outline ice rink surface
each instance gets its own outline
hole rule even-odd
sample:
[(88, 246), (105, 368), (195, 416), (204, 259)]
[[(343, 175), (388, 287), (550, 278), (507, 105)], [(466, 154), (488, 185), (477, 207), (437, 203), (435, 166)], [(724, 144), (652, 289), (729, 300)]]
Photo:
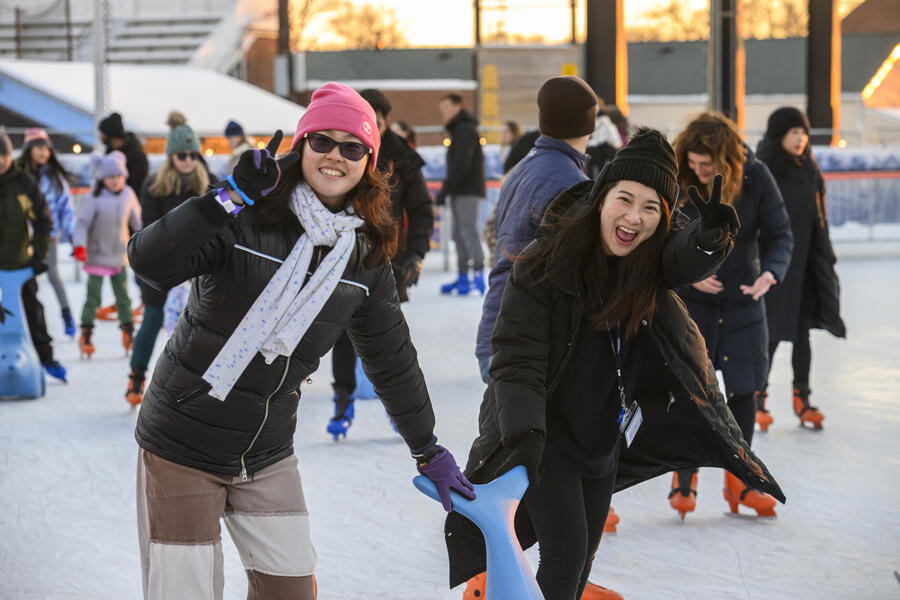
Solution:
[[(852, 259), (838, 263), (848, 340), (839, 341), (818, 330), (813, 335), (813, 401), (827, 415), (822, 433), (800, 429), (790, 407), (790, 345), (780, 346), (771, 380), (769, 406), (776, 420), (767, 434), (756, 432), (754, 448), (776, 476), (789, 500), (770, 521), (729, 517), (721, 491), (723, 474), (717, 469), (701, 470), (697, 510), (682, 522), (666, 501), (671, 476), (657, 478), (614, 496), (613, 505), (622, 519), (617, 533), (603, 538), (590, 579), (622, 593), (626, 599), (900, 599), (900, 346), (900, 259)], [(128, 600), (141, 598), (134, 492), (137, 447), (132, 434), (136, 415), (123, 400), (129, 369), (116, 323), (99, 322), (94, 339), (98, 350), (91, 361), (79, 361), (76, 342), (63, 337), (58, 305), (49, 284), (42, 279), (40, 293), (59, 360), (69, 369), (69, 384), (49, 381), (47, 397), (33, 401), (0, 401), (0, 597), (4, 600)], [(388, 599), (392, 600), (461, 599), (462, 589), (448, 590), (441, 507), (413, 489), (414, 464), (377, 401), (357, 401), (356, 418), (346, 441), (334, 443), (324, 430), (332, 411), (330, 361), (327, 356), (302, 394), (295, 442), (311, 517), (312, 536), (319, 558), (317, 573), (320, 600)], [(462, 464), (475, 434), (482, 391), (473, 350), (482, 299), (439, 296), (438, 285), (452, 278), (441, 270), (441, 255), (432, 253), (406, 312), (437, 415), (437, 435)], [(246, 598), (246, 582), (237, 554), (225, 532), (226, 599)], [(86, 290), (73, 279), (74, 264), (62, 264), (74, 314), (78, 317)], [(104, 288), (104, 301), (112, 301), (111, 289)], [(533, 550), (527, 554), (535, 567), (537, 556)]]

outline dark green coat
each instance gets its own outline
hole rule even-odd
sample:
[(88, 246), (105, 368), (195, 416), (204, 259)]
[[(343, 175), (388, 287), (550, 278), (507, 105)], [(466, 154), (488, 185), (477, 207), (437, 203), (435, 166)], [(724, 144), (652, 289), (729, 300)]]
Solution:
[[(764, 464), (752, 453), (725, 402), (700, 333), (672, 288), (705, 278), (728, 256), (732, 243), (710, 256), (696, 247), (695, 232), (700, 222), (673, 219), (673, 228), (662, 254), (662, 279), (653, 323), (644, 323), (638, 335), (643, 354), (636, 396), (643, 412), (643, 424), (630, 448), (621, 447), (615, 492), (676, 469), (706, 466), (724, 467), (745, 482), (784, 501), (784, 495)], [(479, 434), (470, 450), (465, 475), (474, 483), (486, 483), (498, 476), (497, 469), (511, 452), (503, 443), (531, 430), (545, 431), (546, 407), (570, 359), (585, 306), (574, 269), (550, 282), (538, 282), (541, 273), (528, 274), (519, 262), (507, 283), (493, 337), (492, 382), (486, 390), (479, 417)], [(450, 584), (452, 588), (486, 569), (484, 543), (479, 529), (457, 513), (449, 514), (444, 528), (450, 561)], [(523, 504), (515, 517), (519, 541), (525, 549), (537, 540)], [(564, 193), (556, 202), (574, 203), (571, 209), (580, 210), (589, 202), (586, 192), (591, 182), (584, 182)], [(543, 243), (540, 237), (531, 244)]]

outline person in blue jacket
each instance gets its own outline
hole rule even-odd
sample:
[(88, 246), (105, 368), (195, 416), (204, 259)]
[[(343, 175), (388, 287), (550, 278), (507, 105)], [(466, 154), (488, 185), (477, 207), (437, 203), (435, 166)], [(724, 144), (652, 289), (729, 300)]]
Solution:
[[(783, 281), (790, 263), (793, 244), (791, 226), (780, 191), (770, 171), (743, 143), (735, 124), (721, 113), (704, 112), (692, 120), (676, 138), (674, 146), (679, 165), (679, 182), (683, 192), (692, 186), (708, 191), (717, 172), (724, 176), (722, 201), (736, 208), (741, 225), (735, 239), (734, 249), (716, 273), (703, 280), (680, 289), (679, 293), (705, 340), (709, 357), (716, 370), (722, 371), (728, 404), (748, 445), (752, 442), (756, 412), (756, 396), (765, 385), (768, 371), (768, 333), (765, 303), (760, 301), (771, 288)], [(735, 514), (740, 503), (755, 510), (760, 516), (774, 516), (775, 498), (747, 486), (726, 470), (723, 494)], [(683, 516), (694, 509), (697, 489), (696, 469), (678, 471), (673, 478), (669, 504)], [(691, 218), (698, 216), (697, 207), (682, 195), (682, 211)]]

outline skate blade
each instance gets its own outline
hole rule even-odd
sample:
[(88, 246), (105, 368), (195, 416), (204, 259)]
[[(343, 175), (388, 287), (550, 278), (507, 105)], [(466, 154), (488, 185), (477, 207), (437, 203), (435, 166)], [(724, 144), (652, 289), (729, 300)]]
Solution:
[(777, 516), (774, 512), (770, 515), (751, 514), (739, 513), (733, 513), (728, 511), (724, 513), (725, 515), (736, 519), (752, 521), (759, 521), (763, 522), (776, 520)]

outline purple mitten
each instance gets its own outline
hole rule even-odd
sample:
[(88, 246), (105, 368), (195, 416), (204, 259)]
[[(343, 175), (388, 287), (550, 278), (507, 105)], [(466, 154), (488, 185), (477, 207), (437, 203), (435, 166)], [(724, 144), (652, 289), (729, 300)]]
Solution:
[(425, 461), (418, 461), (417, 467), (419, 472), (429, 478), (436, 486), (440, 496), (442, 505), (447, 512), (452, 511), (452, 503), (450, 495), (451, 489), (456, 491), (464, 497), (470, 500), (475, 500), (474, 487), (461, 472), (452, 454), (443, 446), (435, 445), (436, 451)]

